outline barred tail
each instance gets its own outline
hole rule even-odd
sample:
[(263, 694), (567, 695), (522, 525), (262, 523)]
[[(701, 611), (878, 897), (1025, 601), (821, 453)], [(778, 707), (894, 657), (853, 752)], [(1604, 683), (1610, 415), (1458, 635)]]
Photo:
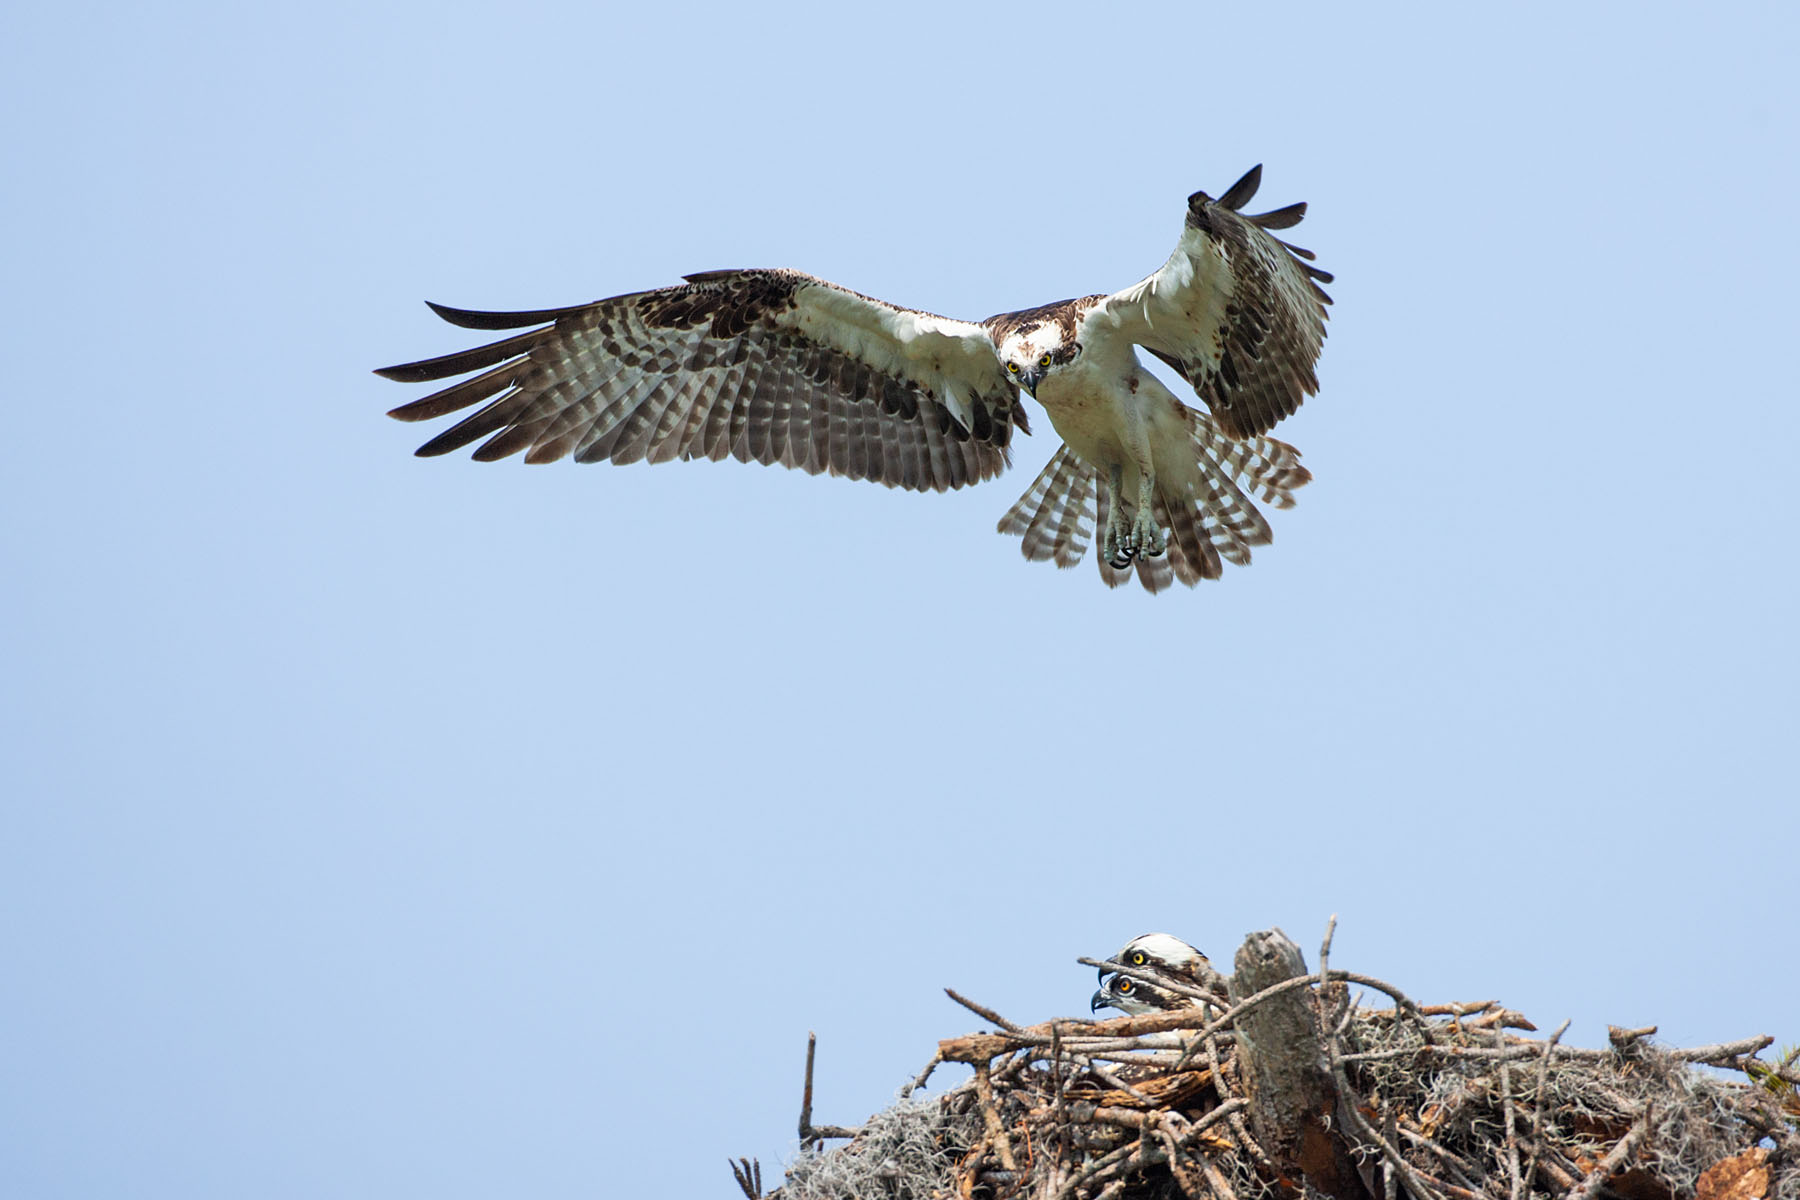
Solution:
[(1023, 536), (1021, 553), (1031, 561), (1054, 561), (1060, 568), (1077, 565), (1086, 552), (1094, 528), (1092, 514), (1095, 473), (1065, 445), (1059, 449), (1020, 500), (999, 520), (998, 532)]
[[(1272, 530), (1251, 496), (1282, 509), (1294, 506), (1293, 490), (1307, 483), (1312, 475), (1299, 461), (1299, 450), (1267, 435), (1238, 440), (1227, 436), (1207, 415), (1195, 413), (1190, 423), (1200, 480), (1190, 501), (1175, 505), (1185, 522), (1197, 522), (1197, 531), (1188, 535), (1197, 541), (1200, 535), (1218, 556), (1237, 565), (1249, 565), (1252, 547), (1272, 542)], [(1216, 578), (1217, 569), (1201, 572), (1199, 577)]]
[[(1161, 592), (1176, 580), (1188, 586), (1221, 576), (1224, 562), (1249, 565), (1252, 547), (1270, 543), (1273, 534), (1255, 499), (1285, 510), (1295, 503), (1293, 491), (1312, 479), (1294, 446), (1263, 435), (1240, 440), (1227, 436), (1205, 413), (1191, 413), (1190, 428), (1199, 480), (1192, 493), (1158, 490), (1153, 514), (1166, 536), (1167, 552), (1157, 557), (1141, 555), (1127, 567), (1117, 569), (1097, 553), (1096, 561), (1104, 583), (1116, 588), (1135, 578), (1151, 593)], [(999, 532), (1022, 536), (1023, 556), (1034, 561), (1054, 561), (1060, 567), (1074, 566), (1085, 555), (1095, 528), (1104, 528), (1111, 514), (1107, 489), (1097, 487), (1097, 472), (1064, 444), (998, 525)]]

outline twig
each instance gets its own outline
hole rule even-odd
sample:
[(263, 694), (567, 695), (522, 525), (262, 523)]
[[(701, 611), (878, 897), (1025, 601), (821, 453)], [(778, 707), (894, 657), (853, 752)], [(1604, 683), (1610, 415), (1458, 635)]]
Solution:
[(1316, 974), (1292, 977), (1270, 986), (1241, 1001), (1237, 1002), (1219, 1017), (1205, 1024), (1176, 1065), (1179, 1070), (1191, 1058), (1201, 1042), (1208, 1036), (1223, 1030), (1248, 1011), (1292, 990), (1313, 985), (1320, 981)]
[(855, 1137), (861, 1132), (861, 1128), (848, 1128), (834, 1125), (816, 1126), (812, 1124), (812, 1112), (814, 1065), (816, 1046), (816, 1033), (809, 1031), (802, 1105), (798, 1129), (801, 1150), (806, 1150), (826, 1138), (846, 1139)]
[(1341, 1119), (1353, 1126), (1365, 1140), (1375, 1145), (1404, 1182), (1413, 1200), (1435, 1200), (1440, 1194), (1428, 1187), (1418, 1176), (1399, 1150), (1369, 1124), (1358, 1109), (1358, 1096), (1347, 1078), (1335, 1033), (1324, 1041), (1331, 1072), (1338, 1091), (1337, 1109)]
[(1010, 1141), (999, 1117), (994, 1097), (989, 1062), (975, 1064), (975, 1073), (978, 1101), (985, 1127), (990, 1138), (995, 1145), (1005, 1169), (1011, 1171), (1018, 1170)]
[(1470, 1176), (1481, 1172), (1473, 1165), (1424, 1134), (1401, 1125), (1398, 1129), (1399, 1134), (1428, 1150), (1454, 1175), (1463, 1188), (1472, 1192), (1481, 1190)]
[(1218, 1200), (1237, 1200), (1236, 1194), (1222, 1174), (1217, 1169), (1210, 1156), (1202, 1155), (1198, 1161), (1204, 1177)]
[(1431, 1186), (1440, 1190), (1454, 1200), (1489, 1200), (1486, 1196), (1473, 1190), (1458, 1186), (1439, 1179), (1419, 1169), (1417, 1173), (1420, 1178)]
[[(1374, 1061), (1427, 1053), (1449, 1058), (1483, 1059), (1497, 1061), (1536, 1058), (1546, 1054), (1547, 1042), (1522, 1039), (1509, 1039), (1510, 1044), (1503, 1047), (1463, 1046), (1434, 1043), (1385, 1051), (1361, 1052), (1343, 1055), (1344, 1062)], [(1675, 1061), (1736, 1068), (1740, 1057), (1754, 1053), (1772, 1043), (1774, 1038), (1765, 1036), (1702, 1047), (1659, 1051)], [(1572, 1061), (1594, 1062), (1617, 1058), (1616, 1050), (1558, 1046), (1558, 1057)]]
[(995, 1025), (1009, 1032), (1020, 1032), (1020, 1026), (1003, 1018), (995, 1012), (959, 994), (953, 989), (946, 987), (945, 992), (954, 1001)]
[[(1080, 1188), (1124, 1164), (1141, 1144), (1141, 1139), (1138, 1143), (1128, 1142), (1105, 1155), (1091, 1161), (1065, 1181), (1058, 1195), (1063, 1196), (1073, 1194)], [(1103, 1190), (1099, 1195), (1104, 1196), (1108, 1193)]]
[(1533, 1103), (1533, 1144), (1524, 1177), (1528, 1181), (1535, 1178), (1540, 1149), (1546, 1138), (1543, 1104), (1548, 1078), (1550, 1063), (1558, 1043), (1570, 1024), (1570, 1020), (1565, 1020), (1552, 1035), (1546, 1044), (1539, 1066)]
[(1328, 978), (1328, 970), (1330, 950), (1334, 938), (1337, 916), (1334, 912), (1329, 918), (1326, 932), (1321, 945), (1319, 960), (1319, 973), (1321, 978)]
[(1195, 1177), (1193, 1165), (1188, 1162), (1177, 1145), (1175, 1132), (1158, 1120), (1153, 1127), (1154, 1134), (1163, 1145), (1169, 1169), (1182, 1193), (1191, 1200), (1202, 1200), (1203, 1186)]
[(1094, 967), (1101, 970), (1152, 983), (1160, 990), (1171, 992), (1210, 1005), (1214, 1010), (1224, 1011), (1215, 993), (1180, 982), (1149, 968), (1134, 967), (1118, 962), (1080, 957), (1076, 961), (1082, 965)]
[(1550, 1183), (1567, 1191), (1579, 1185), (1579, 1170), (1553, 1147), (1542, 1146), (1533, 1141), (1528, 1147), (1531, 1151), (1538, 1170)]
[(1510, 1200), (1521, 1200), (1524, 1188), (1519, 1153), (1516, 1113), (1512, 1096), (1510, 1070), (1506, 1060), (1501, 1060), (1499, 1072), (1504, 1121), (1506, 1158), (1511, 1183)]
[[(1239, 1144), (1247, 1148), (1259, 1165), (1272, 1174), (1277, 1173), (1274, 1164), (1260, 1143), (1252, 1134), (1242, 1114), (1236, 1110), (1227, 1113), (1231, 1129)], [(1198, 1040), (1203, 1042), (1209, 1065), (1215, 1081), (1215, 1088), (1224, 1096), (1224, 1070), (1214, 1036), (1207, 1035)], [(1248, 1107), (1247, 1103), (1240, 1107)]]
[(728, 1160), (735, 1180), (748, 1200), (762, 1200), (762, 1182), (759, 1161), (751, 1158), (741, 1158), (734, 1161)]
[[(1495, 1007), (1498, 1002), (1490, 1000), (1483, 1002), (1456, 1002), (1421, 1006), (1419, 1011), (1426, 1016), (1469, 1016), (1484, 1012)], [(1377, 1010), (1383, 1012), (1388, 1010)]]
[(816, 1032), (809, 1031), (806, 1059), (802, 1105), (798, 1123), (798, 1132), (801, 1149), (805, 1150), (815, 1141), (812, 1131), (812, 1122), (814, 1067), (816, 1048)]
[(1181, 1137), (1184, 1144), (1193, 1142), (1199, 1135), (1214, 1125), (1237, 1117), (1248, 1107), (1249, 1101), (1242, 1097), (1233, 1097), (1208, 1113), (1200, 1119), (1191, 1123)]
[(1773, 1043), (1775, 1039), (1771, 1036), (1764, 1035), (1737, 1041), (1681, 1050), (1667, 1051), (1674, 1057), (1683, 1061), (1733, 1067), (1737, 1066), (1736, 1059), (1755, 1054)]
[(1605, 1183), (1629, 1160), (1648, 1131), (1651, 1114), (1647, 1104), (1645, 1112), (1618, 1143), (1586, 1176), (1579, 1184), (1567, 1193), (1566, 1200), (1591, 1200)]
[[(1384, 1138), (1393, 1145), (1398, 1142), (1397, 1120), (1392, 1103), (1384, 1102), (1382, 1106), (1384, 1111)], [(1384, 1200), (1396, 1200), (1397, 1184), (1397, 1177), (1390, 1164), (1384, 1161), (1382, 1165), (1383, 1194)]]
[(901, 1089), (900, 1094), (902, 1098), (910, 1097), (913, 1092), (924, 1086), (937, 1067), (944, 1061), (940, 1054), (934, 1053), (931, 1059), (915, 1078)]

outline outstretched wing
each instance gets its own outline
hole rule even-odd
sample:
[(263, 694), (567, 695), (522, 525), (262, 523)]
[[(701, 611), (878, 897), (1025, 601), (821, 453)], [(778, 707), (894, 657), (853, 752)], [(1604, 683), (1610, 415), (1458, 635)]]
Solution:
[(1288, 228), (1303, 219), (1304, 202), (1250, 217), (1238, 211), (1256, 194), (1262, 169), (1258, 164), (1216, 201), (1202, 191), (1191, 196), (1184, 230), (1176, 248), (1163, 267), (1140, 283), (1104, 298), (1087, 320), (1107, 322), (1175, 368), (1205, 402), (1223, 432), (1237, 439), (1265, 432), (1318, 390), (1314, 369), (1324, 338), (1329, 297), (1319, 285), (1333, 276), (1312, 266), (1313, 253), (1274, 238), (1267, 230)]
[(389, 413), (402, 421), (430, 419), (486, 402), (484, 407), (418, 448), (421, 456), (442, 454), (484, 439), (472, 457), (487, 462), (524, 451), (526, 462), (547, 462), (570, 455), (580, 462), (731, 458), (849, 476), (913, 490), (957, 488), (1003, 471), (1013, 428), (1028, 430), (1023, 410), (981, 326), (893, 306), (793, 270), (743, 270), (692, 274), (683, 285), (560, 309), (510, 313), (473, 312), (431, 305), (445, 321), (486, 331), (543, 326), (470, 351), (378, 370), (386, 378), (410, 383), (480, 373)]

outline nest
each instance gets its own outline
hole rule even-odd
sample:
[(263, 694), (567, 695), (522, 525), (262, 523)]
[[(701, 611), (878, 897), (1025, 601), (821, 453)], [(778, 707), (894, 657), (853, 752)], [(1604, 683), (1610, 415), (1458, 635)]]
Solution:
[[(949, 1039), (895, 1103), (855, 1130), (811, 1124), (812, 1047), (801, 1117), (801, 1152), (768, 1200), (1174, 1200), (1319, 1200), (1534, 1200), (1537, 1196), (1584, 1200), (1800, 1200), (1800, 1050), (1768, 1064), (1756, 1059), (1769, 1037), (1680, 1051), (1650, 1043), (1654, 1029), (1613, 1030), (1609, 1048), (1583, 1050), (1538, 1037), (1526, 1018), (1495, 1003), (1416, 1005), (1388, 984), (1349, 972), (1321, 970), (1232, 1002), (1103, 1021), (1060, 1020), (1022, 1028), (955, 994), (950, 995), (997, 1026), (997, 1031)], [(1327, 1111), (1283, 1111), (1259, 1093), (1255, 1040), (1239, 1023), (1274, 993), (1304, 1005), (1319, 1040), (1304, 1053), (1332, 1098)], [(944, 1062), (966, 1062), (975, 1076), (930, 1100), (914, 1092)], [(758, 1165), (743, 1159), (733, 1167), (748, 1200), (764, 1200)], [(1385, 994), (1391, 1007), (1368, 1007), (1351, 1001), (1348, 982)], [(1333, 1178), (1319, 1162), (1334, 1153), (1352, 1169)]]

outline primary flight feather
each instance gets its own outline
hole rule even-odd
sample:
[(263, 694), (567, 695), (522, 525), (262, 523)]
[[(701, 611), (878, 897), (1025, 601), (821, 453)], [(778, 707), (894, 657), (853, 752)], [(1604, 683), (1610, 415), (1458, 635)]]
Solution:
[[(1177, 246), (1161, 269), (1130, 288), (968, 322), (899, 307), (793, 270), (731, 270), (688, 275), (685, 284), (566, 308), (500, 314), (431, 306), (450, 323), (478, 330), (527, 330), (467, 351), (377, 371), (403, 383), (470, 377), (390, 412), (400, 420), (424, 420), (483, 405), (416, 451), (430, 457), (479, 442), (474, 458), (629, 462), (728, 457), (864, 479), (910, 490), (957, 488), (992, 477), (1007, 467), (1013, 430), (1029, 432), (1021, 391), (1041, 403), (1064, 444), (998, 527), (1021, 537), (1024, 556), (1074, 566), (1098, 528), (1100, 574), (1113, 587), (1135, 576), (1151, 591), (1221, 575), (1223, 560), (1243, 564), (1272, 534), (1253, 497), (1284, 509), (1310, 476), (1293, 447), (1265, 434), (1318, 389), (1314, 369), (1325, 335), (1328, 274), (1311, 265), (1312, 255), (1268, 233), (1298, 223), (1304, 203), (1249, 217), (1240, 212), (1260, 182), (1259, 165), (1218, 198), (1193, 194)], [(1137, 358), (1140, 346), (1175, 369), (1207, 406), (1204, 412), (1183, 405)]]

